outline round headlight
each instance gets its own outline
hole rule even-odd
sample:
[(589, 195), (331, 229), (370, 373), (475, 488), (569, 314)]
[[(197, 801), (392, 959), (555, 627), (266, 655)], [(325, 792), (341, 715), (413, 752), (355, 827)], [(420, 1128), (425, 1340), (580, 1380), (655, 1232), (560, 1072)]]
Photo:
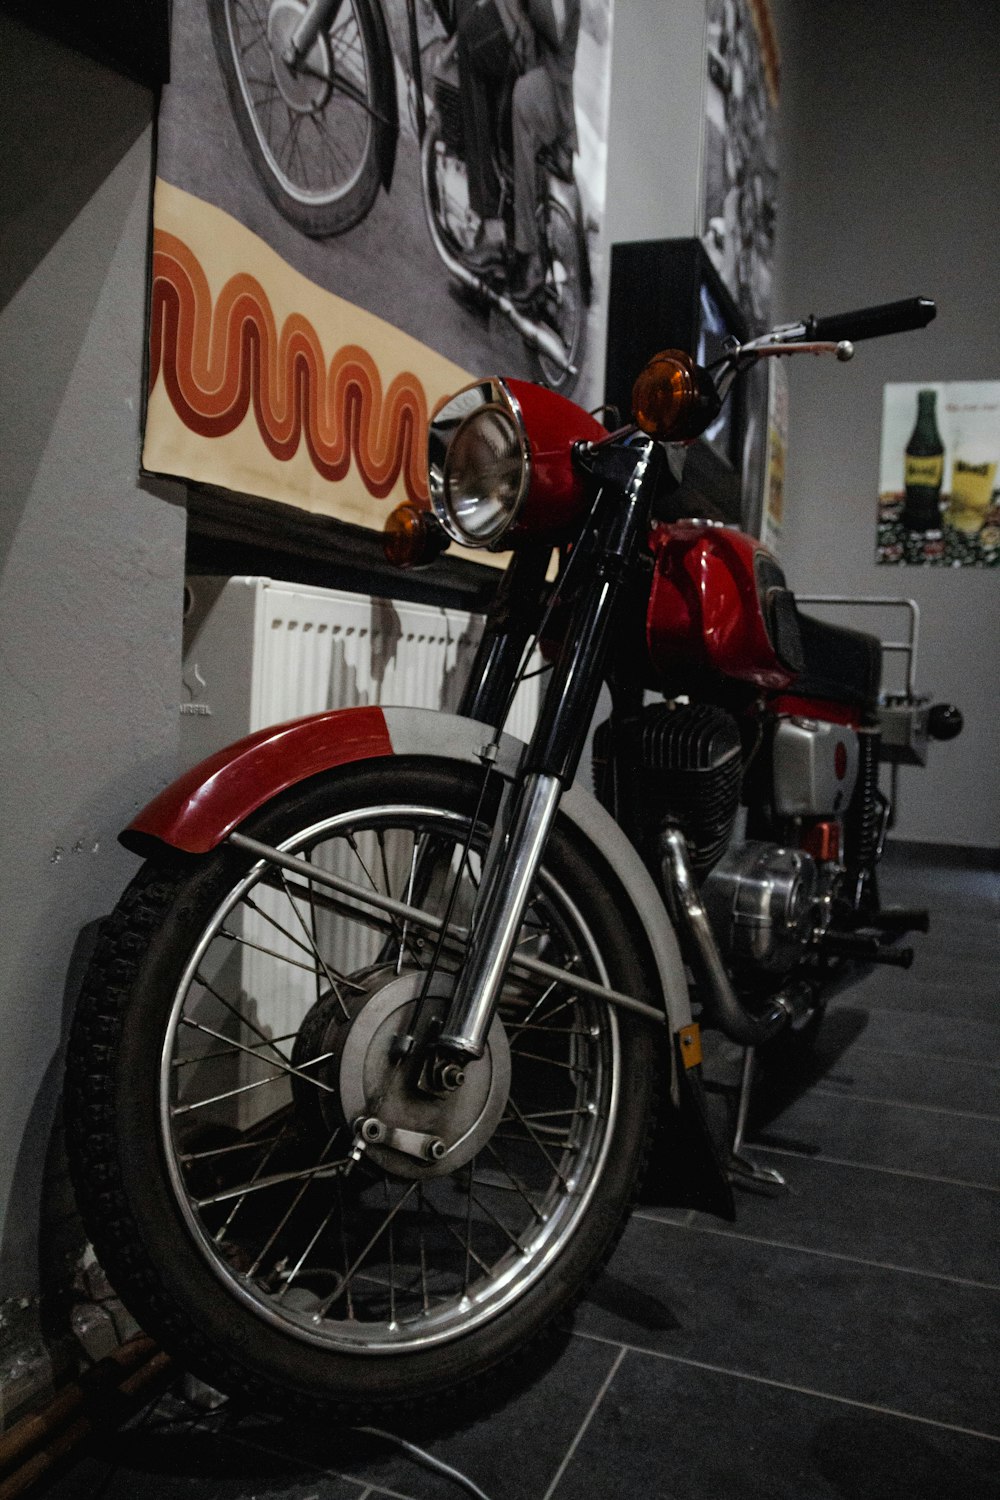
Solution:
[(488, 547), (497, 543), (513, 522), (528, 490), (529, 466), (527, 445), (517, 409), (501, 382), (484, 382), (461, 393), (437, 413), (431, 425), (430, 491), (433, 509), (442, 527), (452, 539), (466, 546)]

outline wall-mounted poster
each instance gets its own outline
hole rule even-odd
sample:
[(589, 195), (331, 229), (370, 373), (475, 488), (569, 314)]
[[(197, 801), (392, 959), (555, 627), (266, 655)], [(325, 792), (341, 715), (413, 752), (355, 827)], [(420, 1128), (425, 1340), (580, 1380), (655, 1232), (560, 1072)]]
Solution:
[[(777, 171), (776, 126), (780, 69), (778, 47), (769, 0), (707, 0), (707, 47), (702, 188), (702, 239), (708, 254), (743, 315), (751, 335), (764, 331), (770, 324)], [(744, 377), (742, 393), (746, 416), (746, 437), (741, 470), (741, 511), (754, 531), (762, 523), (768, 496), (769, 387), (766, 366), (757, 366)]]
[(1000, 458), (1000, 381), (898, 384), (886, 385), (884, 393), (878, 507), (876, 559), (878, 563), (949, 566), (1000, 566), (1000, 488), (997, 481)]
[(600, 375), (587, 361), (603, 314), (592, 292), (600, 283), (613, 0), (173, 0), (171, 83), (164, 91), (158, 130), (147, 417), (143, 461), (149, 470), (201, 480), (378, 528), (399, 499), (424, 497), (427, 417), (440, 398), (484, 372), (540, 379), (589, 406), (601, 400)]
[(768, 327), (770, 315), (777, 179), (776, 120), (780, 69), (778, 47), (769, 0), (708, 0), (708, 43), (703, 180), (703, 240), (715, 266), (755, 333)]

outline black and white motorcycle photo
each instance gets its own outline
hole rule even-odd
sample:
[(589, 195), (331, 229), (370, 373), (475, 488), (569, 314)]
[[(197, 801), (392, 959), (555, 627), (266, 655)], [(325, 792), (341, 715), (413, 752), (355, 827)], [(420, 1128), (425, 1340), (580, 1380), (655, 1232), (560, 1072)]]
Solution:
[(574, 95), (578, 52), (598, 46), (583, 24), (588, 11), (591, 33), (601, 16), (578, 0), (533, 0), (523, 5), (512, 0), (208, 0), (213, 42), (237, 128), (260, 184), (286, 221), (307, 236), (325, 240), (351, 233), (411, 164), (397, 159), (401, 131), (415, 136), (419, 151), (420, 188), (429, 239), (456, 293), (481, 319), (494, 315), (515, 330), (530, 358), (530, 376), (568, 394), (582, 371), (593, 278), (579, 163), (580, 137)]

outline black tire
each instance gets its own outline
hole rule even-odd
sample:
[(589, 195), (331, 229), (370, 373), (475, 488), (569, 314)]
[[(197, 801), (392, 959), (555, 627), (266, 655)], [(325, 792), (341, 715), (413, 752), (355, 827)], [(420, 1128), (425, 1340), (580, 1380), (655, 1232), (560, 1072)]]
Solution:
[[(420, 983), (423, 961), (414, 937), (371, 914), (355, 925), (323, 888), (283, 890), (281, 872), (228, 846), (200, 859), (178, 857), (144, 867), (109, 920), (85, 984), (69, 1048), (66, 1109), (71, 1166), (84, 1221), (114, 1286), (143, 1326), (212, 1384), (274, 1410), (333, 1409), (346, 1418), (454, 1402), (458, 1387), (471, 1387), (534, 1343), (574, 1301), (610, 1251), (633, 1199), (653, 1114), (656, 1042), (649, 1025), (561, 986), (509, 979), (500, 1004), (511, 1052), (511, 1102), (466, 1167), (413, 1181), (366, 1154), (351, 1170), (321, 1180), (316, 1169), (341, 1162), (358, 1138), (342, 1120), (336, 1037), (360, 1035), (365, 1022), (341, 1022), (331, 984), (350, 1001), (344, 1013), (366, 1018), (399, 984)], [(318, 864), (341, 852), (355, 879), (404, 893), (429, 846), (440, 869), (449, 869), (476, 807), (481, 772), (440, 761), (391, 759), (329, 772), (282, 795), (249, 820), (243, 831), (271, 844), (304, 848)], [(521, 937), (531, 950), (641, 996), (653, 992), (629, 911), (592, 867), (571, 828), (557, 825)], [(308, 972), (307, 1021), (291, 1049), (291, 1028), (267, 1013), (300, 966)], [(290, 940), (292, 958), (265, 964), (273, 989), (252, 979), (265, 951)], [(425, 881), (419, 900), (443, 908), (446, 881)], [(278, 1045), (255, 1041), (278, 1029), (285, 1063), (271, 1059)], [(245, 1118), (239, 1115), (248, 1098), (271, 1100)], [(247, 1018), (234, 1031), (225, 1018), (243, 1004)], [(219, 1104), (226, 1078), (241, 1102)], [(301, 963), (322, 946), (324, 968)], [(491, 1031), (490, 1067), (502, 1053)]]
[(581, 225), (564, 203), (550, 193), (544, 197), (538, 208), (541, 249), (544, 263), (545, 281), (537, 317), (557, 333), (567, 354), (567, 363), (563, 366), (539, 350), (531, 349), (532, 360), (539, 379), (552, 389), (570, 397), (575, 386), (584, 360), (589, 279), (586, 243)]
[(394, 63), (381, 9), (371, 0), (344, 0), (330, 33), (321, 35), (306, 62), (311, 65), (295, 76), (281, 61), (280, 50), (305, 7), (301, 0), (207, 0), (216, 53), (240, 137), (266, 193), (285, 218), (308, 236), (321, 237), (343, 234), (366, 216), (378, 192), (384, 155), (394, 150), (396, 113)]

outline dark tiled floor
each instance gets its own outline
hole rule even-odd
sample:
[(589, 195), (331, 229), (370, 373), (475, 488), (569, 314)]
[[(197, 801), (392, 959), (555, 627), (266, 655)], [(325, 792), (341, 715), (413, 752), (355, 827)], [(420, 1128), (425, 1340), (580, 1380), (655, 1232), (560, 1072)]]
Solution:
[[(493, 1500), (766, 1500), (1000, 1500), (1000, 1150), (1000, 1010), (994, 953), (1000, 933), (1000, 882), (996, 874), (897, 862), (885, 874), (887, 900), (929, 903), (938, 918), (910, 973), (885, 968), (831, 1005), (809, 1074), (789, 1089), (763, 1083), (756, 1112), (759, 1159), (784, 1171), (790, 1190), (780, 1199), (740, 1194), (735, 1225), (689, 1213), (643, 1208), (543, 1372), (496, 1415), (460, 1432), (426, 1440), (432, 1453), (469, 1475)], [(431, 1500), (460, 1490), (377, 1439), (295, 1428), (227, 1410), (204, 1415), (169, 1397), (126, 1431), (102, 1441), (50, 1486), (51, 1500), (252, 1500), (373, 1500), (381, 1494)]]

